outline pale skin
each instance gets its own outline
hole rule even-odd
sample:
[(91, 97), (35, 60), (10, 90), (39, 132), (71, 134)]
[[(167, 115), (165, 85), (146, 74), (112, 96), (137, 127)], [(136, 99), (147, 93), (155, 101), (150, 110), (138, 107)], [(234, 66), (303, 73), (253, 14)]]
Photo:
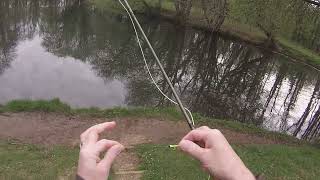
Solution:
[[(184, 152), (201, 162), (203, 168), (213, 177), (220, 180), (255, 180), (255, 178), (248, 168), (244, 164), (237, 154), (234, 151), (226, 139), (220, 131), (206, 127), (201, 127), (190, 132), (183, 138), (179, 144), (179, 148)], [(92, 127), (82, 133), (80, 137), (82, 144), (80, 152), (77, 174), (81, 179), (88, 180), (106, 180), (109, 176), (109, 174), (112, 164), (118, 155), (124, 150), (124, 146), (118, 142), (106, 139), (99, 140), (99, 134), (103, 132), (112, 130), (116, 126), (116, 122), (107, 122), (105, 123), (99, 124)], [(104, 155), (104, 157), (100, 159), (100, 155)], [(201, 143), (201, 146), (197, 145)]]

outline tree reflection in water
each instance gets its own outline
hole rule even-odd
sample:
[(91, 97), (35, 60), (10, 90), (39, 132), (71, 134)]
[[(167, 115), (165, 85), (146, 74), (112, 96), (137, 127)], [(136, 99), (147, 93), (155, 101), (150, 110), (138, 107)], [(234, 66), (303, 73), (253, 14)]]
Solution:
[[(319, 74), (299, 64), (295, 64), (283, 58), (259, 50), (252, 46), (225, 38), (219, 35), (181, 27), (177, 27), (167, 22), (152, 18), (141, 18), (143, 27), (159, 55), (170, 78), (187, 105), (195, 111), (207, 116), (225, 119), (230, 119), (262, 126), (279, 131), (287, 131), (297, 136), (308, 140), (320, 136), (320, 107), (319, 103), (320, 89), (320, 81)], [(1, 0), (0, 8), (0, 76), (15, 58), (15, 48), (18, 42), (28, 38), (33, 38), (37, 33), (43, 39), (42, 46), (49, 52), (60, 57), (70, 56), (91, 65), (96, 74), (106, 80), (115, 79), (125, 81), (128, 92), (126, 99), (127, 104), (133, 106), (165, 106), (169, 104), (156, 90), (147, 76), (131, 25), (126, 16), (110, 15), (102, 13), (86, 4), (80, 4), (76, 1), (22, 0)], [(143, 47), (153, 74), (162, 90), (172, 98), (172, 95), (149, 51), (144, 42)]]

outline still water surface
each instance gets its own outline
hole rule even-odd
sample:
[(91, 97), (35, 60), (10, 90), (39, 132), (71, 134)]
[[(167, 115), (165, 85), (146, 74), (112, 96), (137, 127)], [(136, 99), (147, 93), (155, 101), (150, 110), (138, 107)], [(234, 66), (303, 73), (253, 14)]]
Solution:
[[(47, 99), (58, 98), (74, 107), (89, 107), (93, 106), (107, 108), (118, 106), (164, 106), (169, 104), (156, 90), (147, 76), (129, 19), (124, 16), (102, 13), (89, 5), (72, 5), (66, 6), (59, 1), (32, 1), (24, 0), (22, 4), (9, 0), (5, 0), (0, 3), (0, 105), (14, 99)], [(182, 28), (161, 20), (152, 18), (141, 18), (143, 27), (159, 55), (169, 76), (186, 104), (194, 111), (212, 117), (228, 119), (236, 119), (242, 122), (250, 122), (275, 130), (301, 133), (307, 123), (296, 122), (307, 122), (320, 116), (319, 101), (320, 81), (318, 72), (279, 56), (265, 52), (247, 44), (222, 37), (215, 34), (211, 34), (188, 28)], [(164, 92), (171, 94), (146, 45), (143, 44), (153, 74)]]

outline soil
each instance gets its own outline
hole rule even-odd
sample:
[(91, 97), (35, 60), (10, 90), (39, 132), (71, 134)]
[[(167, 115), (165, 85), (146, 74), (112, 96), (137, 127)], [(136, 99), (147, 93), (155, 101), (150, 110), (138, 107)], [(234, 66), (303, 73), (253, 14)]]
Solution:
[[(125, 152), (121, 153), (114, 164), (113, 169), (117, 180), (137, 180), (141, 178), (143, 171), (138, 171), (139, 163), (139, 159), (131, 149), (135, 145), (147, 143), (158, 144), (176, 144), (189, 130), (187, 125), (183, 120), (176, 122), (157, 119), (135, 118), (106, 119), (102, 118), (94, 118), (74, 116), (69, 116), (53, 113), (10, 113), (0, 114), (0, 140), (12, 139), (32, 144), (38, 144), (46, 146), (63, 145), (75, 147), (79, 146), (79, 137), (81, 133), (91, 126), (102, 122), (111, 121), (117, 121), (117, 126), (112, 132), (108, 132), (102, 135), (102, 138), (112, 139), (121, 142), (127, 149)], [(274, 140), (249, 134), (237, 132), (226, 129), (220, 129), (226, 137), (230, 143), (237, 144), (273, 144), (282, 143)], [(218, 129), (219, 127), (214, 127)]]
[[(189, 131), (188, 127), (184, 121), (175, 122), (156, 119), (134, 118), (107, 119), (101, 118), (93, 118), (73, 116), (68, 116), (52, 113), (12, 113), (8, 114), (0, 114), (0, 139), (15, 139), (26, 143), (39, 144), (48, 146), (57, 145), (67, 145), (74, 146), (79, 144), (79, 137), (82, 132), (91, 126), (102, 122), (111, 121), (117, 121), (117, 127), (111, 132), (103, 134), (103, 137), (116, 140), (128, 147), (143, 143), (166, 144), (172, 144), (176, 143)], [(227, 129), (220, 129), (226, 137), (230, 143), (237, 144), (276, 144), (280, 143), (275, 140), (249, 134), (237, 132)], [(214, 127), (218, 129), (220, 127)]]

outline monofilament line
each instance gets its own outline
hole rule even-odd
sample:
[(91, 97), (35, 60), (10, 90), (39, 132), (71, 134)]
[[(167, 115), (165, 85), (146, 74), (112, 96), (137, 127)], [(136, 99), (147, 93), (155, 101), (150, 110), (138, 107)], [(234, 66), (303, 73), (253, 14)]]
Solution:
[[(151, 79), (153, 83), (161, 94), (167, 99), (171, 102), (179, 106), (191, 130), (195, 129), (195, 125), (194, 120), (192, 114), (190, 110), (184, 107), (176, 91), (162, 65), (150, 42), (148, 39), (134, 13), (131, 7), (127, 1), (128, 0), (124, 0), (125, 6), (121, 0), (118, 0), (127, 13), (130, 19), (134, 29), (137, 40), (137, 42), (141, 51), (145, 66)], [(167, 96), (160, 88), (157, 84), (152, 75), (150, 71), (150, 69), (146, 60), (145, 56), (137, 30), (136, 25), (137, 25), (149, 47), (161, 71), (170, 87), (177, 102), (176, 102)]]

